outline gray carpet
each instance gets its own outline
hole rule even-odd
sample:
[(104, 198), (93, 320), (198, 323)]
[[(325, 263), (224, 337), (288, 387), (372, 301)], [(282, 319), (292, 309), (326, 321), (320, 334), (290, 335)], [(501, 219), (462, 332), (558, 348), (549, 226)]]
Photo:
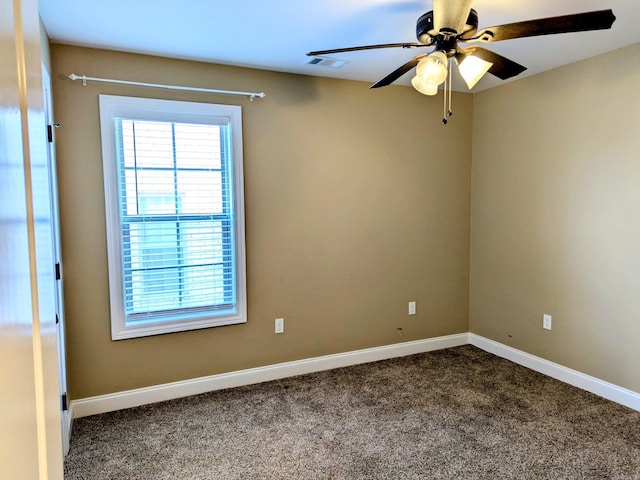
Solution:
[(70, 452), (65, 462), (65, 480), (134, 479), (297, 479), (640, 479), (640, 412), (628, 409), (472, 347), (466, 346), (211, 393), (75, 420)]

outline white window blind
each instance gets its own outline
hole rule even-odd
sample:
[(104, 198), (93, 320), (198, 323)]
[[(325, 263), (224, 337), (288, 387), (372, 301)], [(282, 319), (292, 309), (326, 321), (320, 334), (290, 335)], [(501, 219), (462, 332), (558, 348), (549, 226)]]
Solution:
[[(101, 113), (113, 134), (113, 148), (109, 155), (110, 169), (105, 168), (105, 188), (111, 210), (107, 212), (110, 241), (110, 289), (118, 288), (116, 303), (122, 316), (112, 323), (112, 337), (123, 338), (246, 321), (244, 298), (244, 227), (238, 223), (238, 207), (242, 202), (236, 191), (243, 184), (238, 179), (238, 141), (234, 141), (238, 120), (227, 113), (228, 106), (140, 99), (124, 108), (118, 108), (120, 97), (101, 96)], [(204, 105), (215, 107), (205, 116), (199, 111)], [(112, 318), (114, 307), (114, 294), (112, 290)], [(107, 186), (107, 174), (112, 185)]]

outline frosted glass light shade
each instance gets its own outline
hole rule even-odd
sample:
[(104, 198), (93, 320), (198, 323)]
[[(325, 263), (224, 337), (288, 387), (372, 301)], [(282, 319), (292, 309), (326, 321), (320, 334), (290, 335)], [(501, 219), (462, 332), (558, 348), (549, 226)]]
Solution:
[(438, 91), (438, 85), (424, 82), (422, 78), (417, 75), (416, 74), (411, 81), (412, 86), (419, 92), (425, 95), (436, 95)]
[(493, 64), (475, 56), (467, 55), (459, 64), (459, 71), (466, 83), (469, 89), (472, 89), (475, 85), (487, 72)]
[(423, 82), (435, 85), (443, 83), (447, 75), (447, 57), (442, 51), (435, 51), (430, 54), (419, 62), (416, 68), (416, 75), (421, 78)]

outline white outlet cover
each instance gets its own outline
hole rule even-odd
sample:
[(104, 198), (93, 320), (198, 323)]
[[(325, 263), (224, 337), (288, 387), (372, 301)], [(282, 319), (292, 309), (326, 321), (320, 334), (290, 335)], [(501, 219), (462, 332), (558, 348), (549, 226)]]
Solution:
[(275, 319), (275, 333), (277, 334), (284, 333), (284, 318), (279, 318)]
[(549, 330), (553, 329), (552, 328), (552, 316), (547, 314), (544, 314), (543, 317), (543, 328)]
[(408, 305), (408, 314), (411, 315), (415, 315), (416, 313), (416, 303), (415, 301), (411, 301)]

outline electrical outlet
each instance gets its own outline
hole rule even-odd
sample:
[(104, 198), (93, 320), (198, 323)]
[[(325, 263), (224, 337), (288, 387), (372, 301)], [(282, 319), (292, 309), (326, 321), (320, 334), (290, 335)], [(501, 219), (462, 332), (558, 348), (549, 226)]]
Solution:
[(547, 314), (544, 314), (543, 317), (543, 328), (549, 330), (553, 329), (552, 328), (552, 316)]
[(416, 302), (414, 301), (412, 301), (408, 303), (408, 314), (411, 315), (415, 315), (416, 313)]
[(275, 319), (275, 333), (277, 334), (284, 333), (284, 318), (279, 318)]

